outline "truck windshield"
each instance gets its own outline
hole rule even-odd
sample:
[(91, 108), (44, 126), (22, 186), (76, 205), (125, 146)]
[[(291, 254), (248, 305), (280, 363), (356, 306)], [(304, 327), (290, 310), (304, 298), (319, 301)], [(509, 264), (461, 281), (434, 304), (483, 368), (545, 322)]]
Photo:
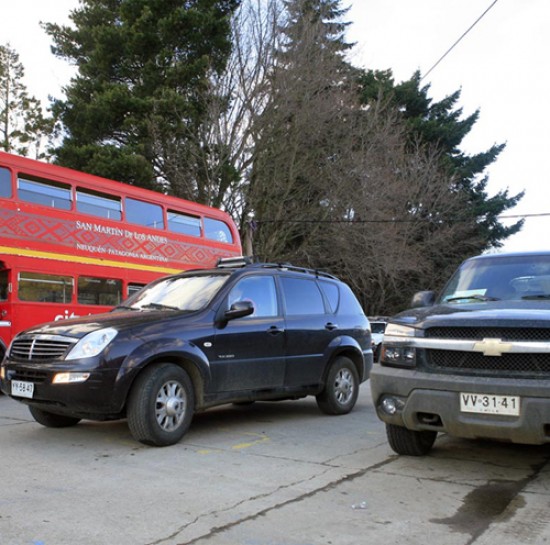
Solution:
[(449, 281), (439, 299), (439, 303), (469, 303), (483, 301), (510, 300), (541, 300), (550, 299), (550, 255), (500, 256), (496, 255), (465, 261)]
[(122, 307), (127, 309), (140, 310), (160, 310), (193, 311), (199, 310), (205, 307), (228, 279), (230, 275), (214, 274), (201, 274), (191, 276), (169, 277), (148, 285), (133, 296), (125, 301)]

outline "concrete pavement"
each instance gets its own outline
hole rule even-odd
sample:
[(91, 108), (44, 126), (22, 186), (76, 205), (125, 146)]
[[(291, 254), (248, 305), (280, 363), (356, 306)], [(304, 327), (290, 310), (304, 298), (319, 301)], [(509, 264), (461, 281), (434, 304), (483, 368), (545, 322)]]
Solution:
[(375, 416), (367, 383), (352, 414), (341, 417), (328, 417), (318, 411), (314, 399), (216, 408), (196, 417), (187, 436), (177, 445), (161, 449), (144, 446), (133, 441), (124, 421), (109, 423), (83, 422), (69, 429), (47, 429), (33, 422), (25, 406), (0, 396), (0, 453), (2, 465), (0, 508), (0, 545), (184, 545), (341, 545), (365, 543), (410, 544), (440, 543), (444, 545), (541, 544), (550, 542), (550, 446), (530, 447), (440, 437), (430, 455), (424, 458), (396, 457), (388, 447), (383, 426)]

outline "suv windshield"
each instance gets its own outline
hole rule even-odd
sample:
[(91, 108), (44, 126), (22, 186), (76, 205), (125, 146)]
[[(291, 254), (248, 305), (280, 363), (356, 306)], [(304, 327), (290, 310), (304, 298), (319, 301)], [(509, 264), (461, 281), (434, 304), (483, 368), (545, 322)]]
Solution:
[(183, 311), (196, 311), (205, 307), (228, 279), (230, 275), (210, 274), (191, 276), (169, 277), (146, 287), (124, 303), (124, 307), (136, 310), (151, 309), (163, 309)]
[(524, 256), (486, 257), (465, 262), (452, 277), (440, 297), (439, 302), (450, 302), (463, 303), (483, 301), (508, 300), (539, 300), (550, 299), (550, 256), (540, 255), (522, 255)]

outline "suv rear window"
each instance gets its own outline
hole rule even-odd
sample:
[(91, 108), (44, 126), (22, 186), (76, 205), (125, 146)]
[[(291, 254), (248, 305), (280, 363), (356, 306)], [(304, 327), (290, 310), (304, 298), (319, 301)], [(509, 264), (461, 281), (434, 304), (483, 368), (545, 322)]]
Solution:
[(332, 313), (336, 313), (339, 304), (340, 294), (339, 290), (337, 285), (329, 282), (321, 281), (319, 284), (328, 302)]
[(285, 303), (286, 313), (288, 316), (299, 315), (321, 315), (325, 313), (325, 309), (322, 296), (316, 282), (313, 280), (297, 278), (283, 277), (281, 279), (283, 296)]

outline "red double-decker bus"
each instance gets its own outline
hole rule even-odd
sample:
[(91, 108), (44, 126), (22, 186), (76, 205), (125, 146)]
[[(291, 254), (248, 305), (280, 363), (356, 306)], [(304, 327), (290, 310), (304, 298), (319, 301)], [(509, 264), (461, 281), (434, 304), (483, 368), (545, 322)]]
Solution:
[(34, 324), (106, 311), (146, 284), (159, 276), (190, 269), (212, 267), (220, 257), (238, 256), (242, 253), (238, 232), (230, 216), (219, 210), (155, 192), (49, 164), (0, 152), (0, 356), (4, 351), (14, 334)]

